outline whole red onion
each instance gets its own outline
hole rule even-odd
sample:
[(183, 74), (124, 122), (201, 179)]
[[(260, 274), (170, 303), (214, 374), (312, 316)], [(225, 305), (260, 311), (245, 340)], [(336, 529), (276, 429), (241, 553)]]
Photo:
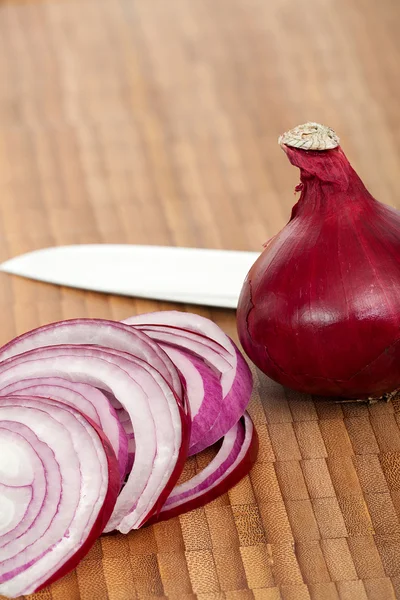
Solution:
[(270, 377), (284, 385), (300, 391), (317, 395), (350, 398), (378, 398), (400, 388), (400, 213), (374, 199), (349, 163), (340, 146), (336, 134), (329, 128), (313, 123), (307, 123), (283, 135), (279, 140), (291, 163), (300, 169), (301, 184), (296, 188), (302, 194), (293, 208), (290, 221), (269, 243), (250, 271), (244, 283), (238, 306), (237, 321), (239, 336), (245, 351), (255, 364)]

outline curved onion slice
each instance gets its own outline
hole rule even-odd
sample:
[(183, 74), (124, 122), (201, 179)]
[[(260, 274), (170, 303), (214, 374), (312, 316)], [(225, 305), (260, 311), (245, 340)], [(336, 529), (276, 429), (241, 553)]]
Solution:
[[(155, 398), (161, 389), (167, 401), (171, 415), (171, 428), (169, 432), (169, 438), (159, 438), (158, 442), (161, 447), (166, 444), (175, 450), (170, 465), (166, 470), (153, 499), (154, 507), (145, 520), (152, 514), (159, 511), (173, 488), (181, 472), (187, 456), (191, 425), (191, 420), (182, 403), (159, 372), (146, 362), (128, 353), (113, 349), (106, 349), (109, 354), (138, 365), (141, 369), (136, 372), (135, 379), (146, 392), (150, 401), (155, 423), (160, 425), (162, 417), (160, 407), (155, 407)], [(134, 431), (130, 420), (122, 423), (129, 434), (132, 428), (131, 439), (134, 453), (135, 446)], [(174, 427), (179, 425), (182, 430), (182, 434), (178, 441), (172, 435)], [(113, 403), (118, 411), (125, 410), (114, 397)], [(88, 353), (92, 349), (96, 351), (97, 347), (86, 345), (85, 348)], [(143, 369), (148, 372), (144, 377)], [(173, 471), (169, 476), (172, 467)]]
[(190, 411), (192, 423), (188, 456), (196, 453), (192, 450), (199, 443), (207, 444), (208, 437), (208, 433), (215, 422), (220, 412), (223, 399), (220, 378), (211, 368), (195, 355), (191, 355), (178, 349), (165, 345), (164, 350), (172, 360), (182, 376), (190, 405)]
[[(222, 437), (234, 426), (245, 410), (250, 399), (252, 388), (252, 377), (251, 372), (245, 360), (233, 342), (214, 322), (198, 315), (177, 311), (160, 311), (127, 318), (124, 322), (145, 332), (167, 350), (167, 346), (178, 347), (182, 351), (189, 353), (194, 353), (208, 364), (221, 373), (221, 382), (223, 397), (219, 412), (214, 422), (207, 432), (198, 440), (194, 439), (190, 446), (190, 454), (199, 452)], [(221, 366), (220, 360), (214, 361), (215, 354), (224, 360), (225, 366)], [(209, 351), (202, 350), (209, 345)]]
[(115, 410), (102, 392), (93, 386), (66, 380), (59, 377), (44, 377), (33, 379), (23, 379), (15, 382), (1, 389), (1, 395), (25, 395), (46, 397), (63, 402), (75, 408), (88, 417), (101, 428), (109, 440), (117, 457), (122, 482), (129, 467), (128, 460), (128, 437), (118, 418)]
[[(87, 383), (111, 393), (128, 412), (133, 426), (136, 445), (134, 463), (124, 486), (119, 495), (111, 518), (105, 530), (110, 531), (115, 528), (124, 533), (140, 526), (165, 500), (181, 472), (186, 451), (186, 418), (181, 409), (172, 390), (154, 368), (152, 376), (149, 372), (152, 368), (144, 362), (117, 351), (108, 351), (104, 348), (79, 346), (64, 346), (60, 345), (32, 350), (3, 361), (0, 365), (0, 388), (23, 378), (59, 376), (83, 383)], [(159, 387), (162, 380), (164, 388)], [(160, 379), (156, 382), (156, 373)]]
[(169, 358), (157, 344), (142, 332), (135, 330), (122, 323), (103, 319), (85, 319), (81, 318), (61, 321), (48, 324), (25, 333), (15, 338), (0, 348), (0, 361), (35, 348), (64, 344), (93, 344), (117, 350), (125, 351), (142, 359), (149, 363), (161, 373), (180, 398), (182, 397), (182, 388), (179, 376), (175, 367)]
[(193, 313), (189, 313), (181, 311), (157, 311), (155, 312), (142, 314), (134, 316), (124, 320), (123, 323), (127, 323), (133, 325), (140, 325), (154, 327), (169, 327), (174, 329), (183, 330), (179, 335), (184, 335), (190, 332), (204, 338), (212, 340), (210, 347), (223, 354), (228, 362), (231, 362), (229, 358), (232, 354), (232, 343), (227, 335), (221, 329), (218, 325), (209, 319)]
[(0, 524), (0, 593), (15, 598), (38, 590), (71, 571), (85, 555), (103, 530), (114, 507), (120, 484), (118, 466), (115, 455), (106, 437), (96, 425), (70, 406), (45, 398), (19, 396), (0, 398), (0, 511), (2, 516)]
[[(232, 381), (232, 385), (224, 397), (223, 405), (218, 417), (210, 430), (208, 434), (213, 439), (219, 439), (226, 434), (237, 421), (244, 412), (250, 400), (253, 386), (253, 378), (249, 366), (238, 349), (234, 345), (234, 351), (236, 355), (235, 375)], [(195, 454), (203, 449), (203, 445), (200, 441), (192, 450)]]
[(129, 414), (118, 401), (113, 395), (105, 390), (102, 390), (102, 394), (108, 399), (109, 403), (114, 411), (119, 422), (124, 431), (127, 438), (128, 445), (128, 449), (127, 454), (128, 454), (126, 467), (125, 474), (126, 475), (131, 471), (133, 463), (134, 457), (134, 437), (133, 428)]
[(243, 478), (250, 470), (256, 459), (258, 448), (258, 438), (253, 423), (246, 412), (243, 417), (228, 433), (224, 438), (220, 449), (212, 461), (199, 473), (187, 481), (176, 486), (171, 493), (160, 513), (151, 519), (151, 523), (171, 518), (204, 505), (226, 492)]
[(167, 345), (178, 348), (182, 348), (200, 357), (212, 367), (222, 374), (230, 373), (232, 367), (231, 358), (224, 348), (214, 343), (211, 339), (201, 335), (172, 326), (140, 325), (133, 324), (135, 330), (142, 331), (152, 339)]

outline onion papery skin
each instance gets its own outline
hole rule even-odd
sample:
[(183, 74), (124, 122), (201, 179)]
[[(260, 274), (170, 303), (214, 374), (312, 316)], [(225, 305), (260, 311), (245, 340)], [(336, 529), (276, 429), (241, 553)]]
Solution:
[(330, 150), (309, 151), (283, 146), (291, 163), (300, 169), (300, 199), (293, 208), (290, 221), (271, 241), (248, 273), (241, 292), (237, 314), (237, 325), (240, 340), (247, 355), (265, 374), (283, 385), (299, 391), (316, 395), (354, 399), (378, 398), (400, 388), (400, 213), (374, 199), (351, 166), (340, 146)]

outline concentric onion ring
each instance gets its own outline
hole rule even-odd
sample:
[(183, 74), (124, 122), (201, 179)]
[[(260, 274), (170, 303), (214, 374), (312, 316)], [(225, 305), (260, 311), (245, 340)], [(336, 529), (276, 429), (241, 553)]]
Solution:
[(1, 516), (0, 543), (0, 593), (12, 597), (31, 593), (73, 569), (88, 551), (108, 521), (114, 506), (120, 486), (120, 479), (117, 460), (108, 440), (97, 426), (72, 407), (46, 398), (17, 396), (0, 398), (0, 508)]

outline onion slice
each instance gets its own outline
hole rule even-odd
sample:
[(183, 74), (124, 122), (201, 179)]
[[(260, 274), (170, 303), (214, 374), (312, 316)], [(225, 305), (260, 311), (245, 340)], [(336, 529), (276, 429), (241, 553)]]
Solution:
[(230, 373), (233, 365), (231, 357), (224, 348), (215, 343), (211, 339), (193, 332), (170, 326), (142, 325), (134, 325), (134, 329), (143, 332), (152, 339), (160, 343), (161, 346), (166, 345), (178, 348), (183, 348), (187, 351), (199, 356), (213, 368), (223, 374)]
[[(203, 431), (199, 440), (194, 434), (190, 444), (190, 454), (197, 453), (221, 439), (235, 424), (245, 411), (251, 396), (252, 386), (252, 374), (244, 358), (234, 343), (214, 322), (198, 315), (177, 311), (161, 311), (129, 317), (123, 322), (143, 331), (150, 337), (159, 343), (167, 353), (169, 348), (178, 349), (187, 354), (189, 358), (194, 354), (219, 374), (223, 398), (214, 421), (207, 431)], [(189, 395), (189, 404), (191, 399)]]
[(128, 470), (128, 436), (118, 418), (115, 410), (102, 392), (93, 386), (66, 380), (60, 377), (45, 377), (33, 379), (24, 379), (16, 381), (1, 389), (1, 395), (24, 395), (45, 397), (60, 401), (73, 407), (89, 418), (101, 428), (109, 440), (117, 457), (122, 482)]
[(140, 526), (165, 500), (178, 478), (182, 469), (187, 447), (187, 418), (182, 412), (173, 391), (155, 369), (150, 375), (151, 366), (126, 354), (97, 347), (65, 346), (61, 345), (35, 349), (13, 357), (0, 363), (0, 389), (23, 378), (60, 376), (82, 383), (86, 383), (110, 392), (128, 412), (133, 426), (136, 445), (134, 462), (125, 484), (119, 495), (112, 515), (105, 531), (110, 531), (115, 528), (124, 533)]
[(246, 412), (243, 417), (228, 433), (224, 438), (221, 446), (216, 456), (203, 470), (187, 481), (176, 486), (170, 495), (158, 516), (151, 519), (151, 523), (168, 519), (202, 506), (226, 492), (243, 478), (250, 470), (256, 459), (258, 450), (258, 438), (253, 424), (249, 416)]
[[(203, 505), (225, 492), (248, 473), (255, 459), (258, 443), (253, 423), (245, 410), (251, 394), (252, 376), (245, 360), (232, 340), (214, 323), (205, 318), (176, 311), (165, 311), (132, 318), (120, 323), (103, 319), (75, 319), (48, 324), (21, 335), (0, 348), (0, 594), (17, 597), (38, 591), (75, 568), (99, 535), (116, 530), (125, 533), (149, 523), (165, 520)], [(177, 484), (187, 457), (213, 444), (219, 439), (221, 443), (215, 457), (203, 470), (186, 482)]]
[(116, 350), (125, 351), (146, 361), (159, 371), (172, 387), (178, 396), (182, 398), (182, 388), (179, 376), (175, 367), (169, 358), (157, 344), (142, 332), (135, 330), (120, 322), (102, 319), (87, 319), (82, 318), (61, 321), (48, 324), (25, 333), (15, 338), (0, 348), (0, 361), (35, 348), (64, 344), (93, 344)]
[(188, 457), (196, 453), (195, 449), (198, 444), (207, 444), (209, 439), (213, 440), (207, 445), (210, 445), (216, 441), (209, 437), (209, 433), (220, 413), (223, 400), (222, 387), (220, 381), (220, 375), (217, 373), (198, 357), (176, 348), (165, 345), (164, 349), (176, 366), (182, 377), (190, 406), (191, 424), (191, 431)]
[[(35, 592), (71, 571), (86, 554), (102, 531), (111, 514), (119, 491), (120, 479), (116, 457), (107, 439), (97, 426), (72, 407), (46, 398), (17, 396), (0, 398), (0, 511), (2, 516), (0, 524), (0, 593), (12, 598)], [(35, 502), (36, 495), (41, 499), (40, 503)]]

